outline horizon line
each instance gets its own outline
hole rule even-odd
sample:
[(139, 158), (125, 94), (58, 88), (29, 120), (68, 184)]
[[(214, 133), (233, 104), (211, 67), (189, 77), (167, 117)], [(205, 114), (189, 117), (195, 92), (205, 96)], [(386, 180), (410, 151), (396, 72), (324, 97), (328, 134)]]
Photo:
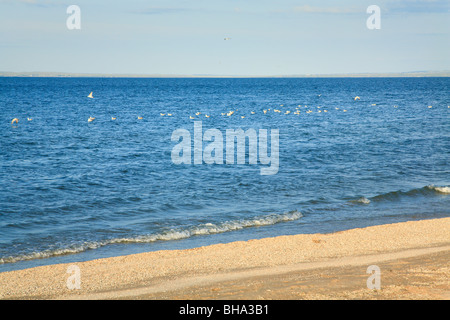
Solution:
[(303, 74), (281, 75), (227, 75), (205, 74), (148, 74), (122, 73), (85, 73), (63, 72), (55, 72), (35, 71), (29, 72), (25, 71), (21, 72), (16, 72), (0, 71), (0, 77), (53, 77), (57, 78), (70, 77), (87, 77), (110, 78), (301, 78), (348, 77), (450, 77), (450, 71), (416, 71), (396, 72), (374, 73), (369, 72), (355, 73), (341, 73), (319, 74)]

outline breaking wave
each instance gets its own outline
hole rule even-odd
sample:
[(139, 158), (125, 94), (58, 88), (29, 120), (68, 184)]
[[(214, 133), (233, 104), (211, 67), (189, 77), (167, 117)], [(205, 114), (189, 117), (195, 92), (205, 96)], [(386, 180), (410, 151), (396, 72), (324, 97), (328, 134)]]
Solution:
[(424, 187), (412, 189), (408, 191), (396, 191), (383, 194), (375, 196), (371, 198), (372, 201), (395, 200), (402, 197), (427, 196), (429, 195), (444, 194), (450, 194), (450, 187), (446, 186), (441, 187), (432, 185), (429, 185)]
[(362, 197), (356, 200), (352, 200), (350, 201), (351, 203), (362, 204), (370, 204), (371, 201), (365, 197)]
[(450, 194), (450, 187), (441, 187), (429, 186), (427, 187), (437, 192), (446, 194)]
[(0, 258), (0, 264), (11, 263), (27, 260), (39, 259), (78, 253), (99, 248), (107, 245), (114, 244), (149, 243), (159, 241), (167, 241), (184, 239), (200, 235), (208, 235), (233, 231), (247, 228), (272, 225), (282, 222), (293, 221), (299, 219), (303, 216), (300, 211), (292, 211), (281, 214), (275, 214), (260, 216), (250, 219), (242, 219), (227, 221), (219, 223), (208, 223), (182, 228), (176, 228), (155, 234), (143, 235), (127, 238), (118, 238), (80, 244), (65, 248), (52, 249), (15, 256)]
[(401, 190), (386, 193), (374, 196), (369, 198), (361, 197), (355, 200), (350, 200), (349, 203), (356, 204), (369, 204), (373, 201), (374, 202), (389, 201), (393, 201), (401, 199), (403, 197), (426, 196), (444, 194), (450, 194), (450, 187), (446, 186), (439, 186), (429, 185), (421, 188), (417, 188), (406, 191), (399, 191)]

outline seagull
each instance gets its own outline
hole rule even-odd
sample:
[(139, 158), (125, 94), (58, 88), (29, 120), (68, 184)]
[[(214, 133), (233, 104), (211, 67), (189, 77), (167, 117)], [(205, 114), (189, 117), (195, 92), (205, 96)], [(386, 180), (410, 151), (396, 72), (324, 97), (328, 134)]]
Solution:
[(144, 117), (138, 116), (138, 120), (142, 120), (143, 118)]
[(92, 92), (86, 97), (90, 98), (93, 98), (93, 92)]
[(428, 106), (428, 108), (432, 108), (432, 106)]
[(12, 118), (11, 124), (16, 123), (20, 122), (19, 121), (19, 119), (18, 118), (14, 118), (13, 120)]
[(172, 114), (170, 113), (168, 113), (167, 116), (172, 116)]
[(166, 115), (164, 113), (160, 113), (161, 117), (162, 116)]
[(91, 121), (95, 120), (95, 117), (89, 117), (88, 122), (93, 122)]
[(112, 117), (111, 120), (116, 120), (116, 117)]
[(31, 120), (33, 119), (28, 117), (27, 120), (29, 121), (33, 121)]
[(357, 96), (353, 99), (356, 101), (356, 100), (360, 100), (360, 98), (361, 97)]
[(226, 37), (228, 38), (224, 38), (225, 41), (230, 40), (232, 39), (230, 38)]
[(202, 113), (198, 112), (196, 114), (197, 116), (201, 114)]
[(211, 117), (209, 115), (205, 115), (206, 119), (207, 118)]
[(190, 115), (190, 119), (195, 119), (195, 117), (191, 116)]

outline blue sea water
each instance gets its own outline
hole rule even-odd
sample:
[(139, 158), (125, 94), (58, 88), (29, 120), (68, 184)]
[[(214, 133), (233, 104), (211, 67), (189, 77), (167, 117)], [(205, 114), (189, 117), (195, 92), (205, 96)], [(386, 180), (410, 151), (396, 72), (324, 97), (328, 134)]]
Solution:
[[(373, 225), (450, 216), (450, 78), (144, 78), (0, 78), (0, 272), (54, 263), (72, 262), (155, 250), (189, 248), (210, 244), (302, 233), (323, 233)], [(271, 175), (261, 175), (262, 164), (174, 164), (170, 155), (177, 142), (170, 139), (176, 129), (188, 130), (194, 138), (194, 121), (201, 122), (204, 131), (217, 128), (224, 136), (227, 129), (279, 130), (278, 173)], [(19, 123), (11, 124), (12, 118), (19, 118)], [(222, 114), (233, 110), (231, 117)], [(86, 98), (91, 91), (94, 99)]]

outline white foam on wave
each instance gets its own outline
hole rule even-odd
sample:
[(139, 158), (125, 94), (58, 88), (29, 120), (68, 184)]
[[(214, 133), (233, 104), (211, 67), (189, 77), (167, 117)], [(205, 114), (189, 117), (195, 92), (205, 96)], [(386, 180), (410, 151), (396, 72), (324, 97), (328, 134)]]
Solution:
[(291, 211), (291, 212), (280, 214), (275, 214), (256, 217), (252, 219), (243, 219), (227, 221), (215, 224), (211, 223), (207, 223), (182, 229), (171, 229), (165, 232), (155, 234), (145, 235), (129, 238), (118, 238), (95, 242), (86, 242), (82, 244), (60, 249), (50, 249), (39, 252), (35, 252), (28, 254), (0, 258), (0, 264), (11, 263), (27, 260), (40, 259), (70, 254), (74, 254), (99, 248), (110, 244), (131, 243), (149, 243), (159, 241), (165, 241), (185, 239), (193, 236), (202, 235), (208, 235), (233, 231), (245, 228), (272, 225), (277, 223), (297, 220), (303, 216), (299, 211)]
[(100, 242), (87, 242), (81, 245), (73, 246), (68, 248), (54, 249), (50, 249), (38, 252), (32, 252), (32, 253), (15, 256), (11, 256), (2, 258), (0, 258), (0, 264), (11, 263), (28, 260), (41, 259), (48, 258), (52, 257), (78, 253), (92, 249), (96, 249), (106, 244)]
[(296, 220), (302, 217), (301, 213), (297, 211), (294, 211), (282, 214), (276, 214), (256, 217), (252, 219), (243, 219), (227, 221), (215, 224), (211, 223), (207, 223), (190, 227), (186, 229), (172, 229), (162, 233), (136, 237), (134, 238), (128, 238), (116, 239), (116, 242), (133, 242), (137, 243), (152, 242), (160, 240), (178, 240), (199, 235), (208, 235), (233, 231), (245, 228), (272, 225), (280, 222), (284, 222)]
[(446, 187), (438, 187), (431, 185), (430, 185), (427, 187), (435, 191), (446, 194), (450, 194), (450, 187), (444, 186)]
[(361, 197), (361, 198), (354, 200), (349, 201), (353, 203), (364, 204), (370, 204), (371, 202), (370, 200), (365, 197)]
[(301, 213), (297, 211), (293, 211), (288, 213), (276, 215), (271, 215), (259, 217), (253, 219), (245, 220), (237, 220), (229, 221), (222, 223), (216, 225), (211, 223), (196, 227), (192, 231), (194, 236), (195, 235), (210, 234), (219, 233), (237, 230), (250, 227), (254, 227), (272, 225), (281, 222), (291, 221), (296, 220), (302, 217)]

